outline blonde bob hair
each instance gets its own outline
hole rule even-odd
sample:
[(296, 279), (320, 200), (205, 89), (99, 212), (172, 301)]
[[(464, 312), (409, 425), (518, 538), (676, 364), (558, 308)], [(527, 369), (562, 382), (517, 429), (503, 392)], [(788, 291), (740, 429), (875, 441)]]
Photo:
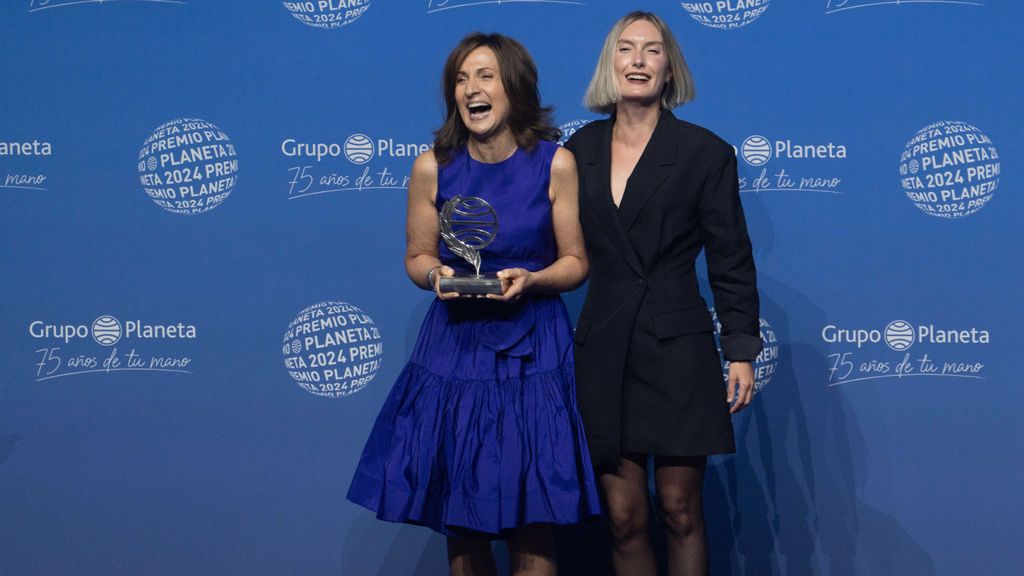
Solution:
[(646, 20), (655, 26), (662, 36), (664, 49), (670, 66), (671, 76), (661, 94), (661, 109), (672, 109), (694, 99), (695, 93), (692, 77), (680, 48), (672, 32), (663, 20), (652, 12), (634, 11), (619, 19), (606, 37), (592, 78), (585, 94), (584, 104), (592, 111), (607, 114), (614, 112), (620, 96), (620, 92), (614, 68), (614, 59), (621, 34), (626, 27), (639, 20)]

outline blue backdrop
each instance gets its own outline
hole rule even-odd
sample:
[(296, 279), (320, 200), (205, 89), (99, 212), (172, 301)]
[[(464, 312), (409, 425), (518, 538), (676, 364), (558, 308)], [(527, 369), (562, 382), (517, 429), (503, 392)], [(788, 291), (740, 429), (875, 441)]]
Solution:
[[(942, 575), (1018, 573), (1021, 562), (1024, 434), (1016, 421), (1024, 394), (1013, 369), (1021, 338), (1021, 210), (1018, 169), (1024, 156), (1020, 110), (1023, 5), (1010, 1), (819, 0), (603, 1), (340, 0), (297, 2), (206, 0), (9, 0), (0, 5), (0, 239), (0, 264), (0, 575), (103, 574), (439, 574), (445, 572), (444, 539), (424, 529), (384, 524), (342, 498), (371, 423), (408, 354), (431, 295), (412, 286), (403, 273), (405, 176), (441, 121), (439, 75), (447, 52), (470, 30), (498, 31), (521, 39), (538, 61), (543, 96), (567, 133), (596, 117), (580, 104), (603, 38), (617, 17), (634, 8), (656, 10), (676, 32), (696, 79), (698, 99), (676, 112), (735, 144), (763, 302), (757, 401), (735, 419), (741, 451), (709, 467), (706, 507), (715, 575)], [(607, 574), (604, 559), (584, 543), (602, 539), (599, 529), (561, 531), (562, 574)], [(565, 297), (574, 312), (581, 306), (583, 290)]]

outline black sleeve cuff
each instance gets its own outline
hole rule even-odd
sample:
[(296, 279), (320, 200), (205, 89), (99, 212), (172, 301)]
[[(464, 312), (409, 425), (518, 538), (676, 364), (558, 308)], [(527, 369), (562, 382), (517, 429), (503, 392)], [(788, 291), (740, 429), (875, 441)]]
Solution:
[(743, 362), (752, 362), (756, 359), (762, 348), (762, 341), (760, 336), (754, 336), (743, 334), (737, 335), (722, 336), (720, 340), (725, 360), (732, 362), (738, 361)]

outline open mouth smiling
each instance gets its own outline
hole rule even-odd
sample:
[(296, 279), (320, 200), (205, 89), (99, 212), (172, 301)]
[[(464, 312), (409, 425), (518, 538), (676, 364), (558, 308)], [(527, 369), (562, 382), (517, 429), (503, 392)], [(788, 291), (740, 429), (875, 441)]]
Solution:
[(484, 117), (492, 108), (491, 104), (484, 102), (472, 102), (466, 105), (471, 119), (476, 119)]

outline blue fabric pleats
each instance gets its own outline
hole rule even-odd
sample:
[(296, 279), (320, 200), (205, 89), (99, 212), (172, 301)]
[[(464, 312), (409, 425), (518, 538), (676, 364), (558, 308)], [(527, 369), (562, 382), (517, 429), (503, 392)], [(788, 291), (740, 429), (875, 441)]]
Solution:
[(465, 530), (497, 536), (530, 523), (572, 524), (599, 513), (599, 503), (581, 421), (576, 406), (570, 326), (560, 297), (529, 298), (515, 305), (485, 301), (434, 301), (423, 325), (413, 355), (394, 385), (371, 432), (348, 494), (349, 499), (376, 512), (379, 519), (424, 525), (444, 534)]

